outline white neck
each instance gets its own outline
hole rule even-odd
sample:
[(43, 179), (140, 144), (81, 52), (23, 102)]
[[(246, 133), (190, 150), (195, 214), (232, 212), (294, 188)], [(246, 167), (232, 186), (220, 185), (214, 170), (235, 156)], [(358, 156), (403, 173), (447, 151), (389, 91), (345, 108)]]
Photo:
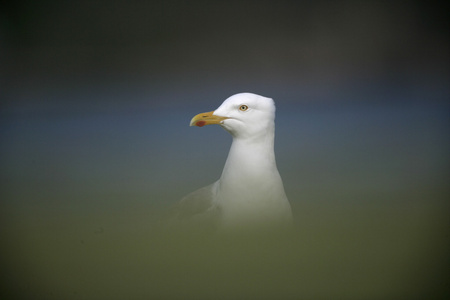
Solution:
[(239, 222), (258, 222), (277, 221), (281, 219), (291, 219), (290, 207), (286, 197), (281, 179), (276, 166), (274, 151), (274, 126), (263, 135), (253, 139), (234, 137), (228, 157), (220, 180), (218, 204), (222, 211), (224, 218), (224, 222), (232, 224)]
[(268, 175), (266, 172), (273, 172), (274, 168), (276, 171), (276, 165), (274, 151), (274, 134), (271, 132), (264, 136), (257, 139), (243, 139), (235, 137), (232, 143), (227, 160), (225, 164), (221, 179), (222, 182), (226, 182), (229, 180), (241, 180), (245, 179), (247, 181), (253, 178)]

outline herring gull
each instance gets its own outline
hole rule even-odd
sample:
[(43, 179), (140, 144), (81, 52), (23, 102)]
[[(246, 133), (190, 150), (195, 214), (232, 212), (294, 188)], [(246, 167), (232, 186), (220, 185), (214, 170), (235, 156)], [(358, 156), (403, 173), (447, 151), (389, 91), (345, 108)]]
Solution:
[(224, 101), (220, 107), (213, 111), (199, 114), (192, 118), (190, 126), (202, 127), (206, 125), (218, 124), (233, 136), (233, 141), (220, 179), (212, 184), (202, 188), (187, 195), (175, 206), (173, 219), (203, 224), (207, 223), (218, 229), (251, 227), (252, 228), (288, 226), (292, 223), (292, 214), (290, 205), (285, 193), (282, 180), (277, 169), (274, 152), (275, 118), (275, 105), (272, 99), (250, 93), (240, 93), (230, 97)]

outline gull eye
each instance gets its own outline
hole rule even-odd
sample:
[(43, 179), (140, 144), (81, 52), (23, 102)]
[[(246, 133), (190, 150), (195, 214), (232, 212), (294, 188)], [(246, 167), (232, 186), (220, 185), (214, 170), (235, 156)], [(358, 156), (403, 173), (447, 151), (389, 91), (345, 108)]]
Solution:
[(244, 111), (248, 110), (248, 106), (246, 105), (241, 105), (239, 108), (239, 110)]

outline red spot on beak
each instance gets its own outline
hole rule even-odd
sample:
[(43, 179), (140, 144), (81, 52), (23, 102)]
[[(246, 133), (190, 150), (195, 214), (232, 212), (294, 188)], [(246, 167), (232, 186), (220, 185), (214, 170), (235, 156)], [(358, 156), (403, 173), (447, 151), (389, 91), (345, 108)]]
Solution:
[(195, 124), (197, 125), (195, 126), (202, 127), (207, 124), (206, 123), (205, 121), (204, 121), (199, 121)]

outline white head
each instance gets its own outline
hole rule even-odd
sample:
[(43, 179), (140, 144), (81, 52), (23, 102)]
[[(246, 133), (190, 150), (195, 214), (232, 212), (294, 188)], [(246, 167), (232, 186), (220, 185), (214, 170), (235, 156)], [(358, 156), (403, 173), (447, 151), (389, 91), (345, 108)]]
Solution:
[(191, 126), (197, 126), (201, 127), (205, 125), (218, 124), (221, 126), (236, 138), (254, 138), (259, 137), (268, 133), (273, 133), (274, 128), (275, 110), (275, 105), (272, 99), (250, 93), (240, 93), (232, 96), (225, 100), (220, 107), (213, 111), (196, 115), (191, 121)]

